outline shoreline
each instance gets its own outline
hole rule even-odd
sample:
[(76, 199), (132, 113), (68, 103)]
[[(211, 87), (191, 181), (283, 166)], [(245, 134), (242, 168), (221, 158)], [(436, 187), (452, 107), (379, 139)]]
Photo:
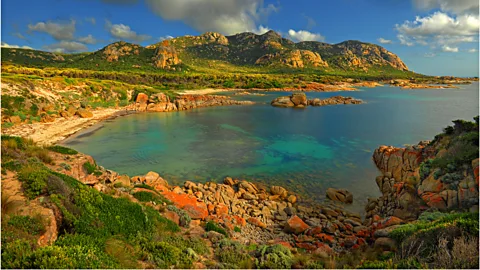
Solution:
[(127, 110), (127, 106), (120, 108), (106, 108), (92, 111), (93, 115), (91, 118), (82, 118), (75, 116), (67, 118), (56, 118), (54, 122), (42, 123), (25, 124), (2, 130), (2, 134), (24, 137), (31, 139), (40, 145), (49, 145), (58, 144), (64, 141), (73, 135), (81, 131), (89, 128), (106, 120), (135, 113), (135, 111)]

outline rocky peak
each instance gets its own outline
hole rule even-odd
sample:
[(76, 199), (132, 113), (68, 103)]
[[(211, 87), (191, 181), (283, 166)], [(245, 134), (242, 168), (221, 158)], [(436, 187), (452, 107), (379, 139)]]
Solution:
[(167, 40), (165, 40), (160, 43), (156, 49), (154, 57), (152, 58), (154, 66), (158, 68), (167, 69), (172, 69), (174, 65), (177, 65), (181, 63), (181, 60), (180, 60), (176, 51), (174, 47), (169, 44), (171, 43)]
[(228, 39), (223, 35), (219, 33), (215, 32), (207, 32), (201, 35), (200, 34), (200, 38), (206, 41), (208, 42), (206, 43), (217, 43), (223, 45), (228, 45)]
[(103, 54), (105, 59), (109, 62), (114, 62), (118, 61), (120, 57), (130, 55), (139, 55), (140, 53), (140, 45), (128, 43), (123, 41), (119, 41), (111, 44), (107, 46), (103, 49)]
[(308, 66), (319, 67), (328, 67), (328, 63), (324, 61), (318, 53), (306, 50), (294, 50), (292, 51), (275, 53), (273, 54), (267, 54), (259, 58), (254, 64), (261, 65), (275, 65), (286, 66), (296, 68), (303, 68)]
[(274, 40), (282, 39), (282, 36), (278, 33), (272, 30), (269, 30), (269, 31), (261, 35), (263, 37), (267, 39)]

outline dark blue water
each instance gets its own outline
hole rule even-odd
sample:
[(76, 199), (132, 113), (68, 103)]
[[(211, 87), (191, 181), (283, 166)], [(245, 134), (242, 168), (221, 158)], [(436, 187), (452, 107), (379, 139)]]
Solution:
[(151, 170), (157, 171), (171, 183), (182, 183), (186, 180), (203, 181), (222, 181), (223, 177), (230, 176), (285, 186), (309, 198), (322, 199), (327, 187), (346, 188), (354, 193), (355, 200), (363, 205), (367, 196), (379, 195), (374, 179), (378, 173), (371, 159), (373, 150), (383, 144), (399, 146), (417, 143), (421, 140), (431, 139), (455, 119), (471, 120), (478, 112), (478, 83), (456, 89), (402, 90), (396, 87), (365, 88), (358, 92), (306, 93), (309, 98), (317, 97), (324, 98), (337, 95), (351, 96), (362, 99), (368, 103), (360, 105), (342, 105), (297, 109), (272, 107), (268, 104), (274, 97), (290, 94), (285, 92), (270, 92), (263, 96), (235, 96), (236, 99), (249, 99), (262, 103), (257, 105), (203, 108), (190, 111), (167, 113), (148, 113), (132, 115), (105, 122), (101, 128), (89, 133), (72, 137), (64, 143), (68, 146), (93, 156), (101, 166), (133, 176), (143, 174)]

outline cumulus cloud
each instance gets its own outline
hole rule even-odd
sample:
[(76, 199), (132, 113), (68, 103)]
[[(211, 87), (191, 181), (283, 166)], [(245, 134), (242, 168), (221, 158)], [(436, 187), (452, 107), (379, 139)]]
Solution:
[(76, 23), (73, 19), (68, 23), (63, 23), (50, 21), (44, 22), (39, 22), (35, 24), (29, 24), (27, 28), (31, 31), (34, 31), (47, 33), (57, 40), (72, 40), (74, 36), (76, 29), (75, 25)]
[(433, 47), (469, 42), (475, 42), (477, 39), (480, 26), (480, 21), (478, 15), (464, 14), (453, 17), (448, 14), (441, 11), (438, 11), (430, 15), (423, 17), (417, 16), (414, 21), (406, 21), (402, 24), (398, 24), (394, 27), (399, 33), (399, 39), (401, 44), (411, 46), (414, 44), (426, 45), (430, 45)]
[(325, 37), (317, 33), (312, 33), (308, 31), (302, 30), (296, 31), (292, 29), (291, 28), (288, 32), (288, 36), (292, 39), (296, 41), (324, 41), (325, 39)]
[(170, 35), (166, 35), (166, 36), (159, 37), (158, 40), (161, 41), (172, 39), (174, 38), (174, 37)]
[(271, 4), (264, 6), (263, 0), (244, 0), (240, 1), (236, 0), (197, 0), (193, 1), (189, 0), (177, 0), (173, 1), (167, 0), (146, 0), (148, 7), (156, 14), (167, 20), (179, 20), (201, 32), (213, 31), (228, 35), (244, 32), (257, 32), (261, 29), (256, 24), (267, 18), (269, 13), (277, 11), (277, 7)]
[(385, 39), (381, 37), (377, 39), (378, 42), (382, 44), (391, 44), (393, 43), (392, 40)]
[(14, 48), (29, 49), (33, 49), (32, 47), (26, 46), (13, 45), (5, 43), (6, 42), (1, 42), (1, 47), (6, 48)]
[(22, 39), (26, 40), (26, 37), (22, 34), (18, 32), (17, 32), (13, 34), (14, 36), (20, 39)]
[(429, 58), (435, 57), (437, 55), (434, 53), (426, 53), (425, 52), (424, 57)]
[(61, 53), (68, 52), (66, 53), (76, 52), (87, 51), (87, 49), (86, 45), (75, 41), (61, 41), (61, 42), (45, 46), (44, 47), (45, 49), (56, 52), (63, 52)]
[(442, 47), (442, 50), (445, 52), (458, 52), (458, 47), (452, 47), (445, 45)]
[(150, 39), (152, 37), (151, 36), (143, 34), (138, 34), (130, 28), (130, 26), (122, 24), (113, 24), (109, 21), (107, 19), (106, 23), (106, 27), (111, 35), (116, 38), (119, 39), (132, 40), (130, 41), (142, 42)]
[(96, 44), (97, 42), (97, 40), (90, 34), (87, 36), (78, 38), (78, 41), (86, 44)]
[(478, 14), (479, 10), (479, 0), (413, 0), (414, 5), (419, 9), (424, 10), (440, 9), (440, 10), (454, 14)]
[(260, 35), (265, 33), (271, 30), (270, 28), (266, 27), (262, 26), (264, 25), (259, 25), (261, 26), (258, 26), (258, 28), (253, 30), (252, 32), (253, 32)]
[(474, 48), (470, 49), (467, 51), (470, 53), (476, 53), (478, 50)]

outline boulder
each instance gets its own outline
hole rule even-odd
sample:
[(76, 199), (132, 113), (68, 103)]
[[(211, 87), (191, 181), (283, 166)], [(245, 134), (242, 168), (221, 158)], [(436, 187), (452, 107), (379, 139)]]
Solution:
[(131, 185), (130, 178), (128, 175), (120, 175), (120, 177), (119, 175), (114, 183), (120, 183), (121, 185), (125, 187), (129, 187)]
[(256, 218), (255, 218), (252, 217), (247, 219), (247, 222), (253, 225), (261, 228), (264, 229), (268, 226), (267, 225)]
[(290, 195), (289, 197), (288, 195), (287, 201), (293, 204), (297, 201), (297, 197), (294, 195)]
[(294, 107), (295, 105), (288, 96), (282, 96), (284, 97), (279, 97), (274, 99), (271, 103), (272, 106), (281, 107)]
[(89, 118), (93, 117), (93, 113), (85, 109), (84, 109), (81, 108), (76, 111), (75, 115), (77, 115), (82, 118)]
[(272, 186), (270, 189), (271, 194), (274, 195), (279, 195), (280, 198), (286, 198), (288, 193), (286, 189), (280, 186)]
[(353, 201), (353, 194), (347, 190), (343, 189), (340, 189), (328, 188), (326, 192), (326, 195), (330, 200), (337, 201), (344, 203), (351, 204)]
[(392, 239), (387, 237), (381, 237), (377, 239), (376, 240), (374, 246), (375, 248), (380, 249), (384, 251), (395, 251), (396, 249), (396, 244), (395, 240)]
[(285, 230), (290, 233), (298, 234), (302, 233), (308, 229), (309, 227), (309, 225), (307, 224), (301, 219), (296, 215), (294, 215), (288, 220), (287, 221), (285, 225)]
[(147, 94), (143, 93), (139, 93), (136, 98), (136, 102), (138, 103), (142, 103), (146, 104), (148, 102), (149, 98)]
[(305, 93), (293, 93), (291, 97), (290, 98), (291, 102), (295, 105), (293, 106), (307, 106), (308, 104), (307, 98)]

